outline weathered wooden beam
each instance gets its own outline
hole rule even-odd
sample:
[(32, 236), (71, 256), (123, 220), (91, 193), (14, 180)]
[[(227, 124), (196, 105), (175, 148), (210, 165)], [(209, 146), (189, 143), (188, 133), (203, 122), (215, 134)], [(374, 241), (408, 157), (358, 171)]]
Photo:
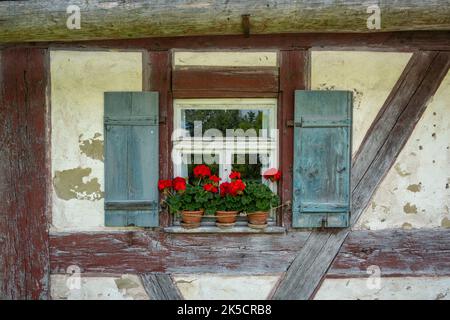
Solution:
[[(159, 113), (160, 117), (159, 130), (159, 161), (160, 179), (171, 179), (173, 170), (171, 158), (172, 143), (171, 138), (173, 127), (173, 121), (168, 120), (173, 118), (173, 114), (171, 88), (171, 74), (172, 70), (171, 61), (171, 52), (167, 50), (156, 52), (144, 52), (143, 75), (143, 90), (159, 91)], [(170, 225), (171, 220), (171, 216), (165, 209), (160, 212), (159, 222), (161, 227), (166, 227)]]
[[(278, 187), (278, 192), (281, 198), (282, 203), (287, 203), (292, 200), (293, 180), (293, 170), (292, 166), (293, 162), (294, 144), (294, 128), (287, 123), (294, 120), (294, 104), (295, 90), (299, 90), (306, 89), (309, 69), (309, 53), (305, 50), (282, 50), (279, 55), (280, 75), (280, 91), (278, 113), (277, 120), (278, 118), (280, 157), (280, 170), (284, 173)], [(292, 213), (291, 206), (284, 206), (281, 211), (281, 216), (279, 220), (285, 228), (290, 228), (292, 219)]]
[(47, 51), (40, 49), (9, 49), (1, 51), (0, 92), (0, 229), (0, 296), (7, 299), (48, 299), (49, 279), (49, 243), (47, 217), (47, 209), (49, 177), (47, 150), (48, 145), (46, 123), (47, 112), (46, 101), (47, 79)]
[(141, 273), (156, 272), (183, 273), (222, 272), (235, 273), (251, 271), (253, 273), (284, 272), (305, 242), (309, 232), (295, 232), (287, 234), (182, 234), (170, 234), (162, 232), (131, 231), (127, 232), (58, 233), (50, 235), (51, 272), (56, 273), (65, 273), (66, 268), (71, 265), (76, 265), (80, 267), (82, 272), (111, 273)]
[[(98, 0), (87, 1), (79, 0), (30, 0), (0, 2), (0, 42), (15, 42), (102, 39), (115, 39), (167, 36), (238, 34), (259, 34), (305, 32), (370, 32), (374, 30), (368, 28), (368, 20), (375, 11), (368, 9), (372, 4), (354, 0), (339, 2), (320, 0), (299, 1), (281, 0), (266, 2), (257, 0), (235, 1), (208, 0), (197, 2), (178, 0), (155, 1), (143, 0), (104, 1)], [(446, 1), (432, 0), (417, 1), (405, 0), (384, 0), (379, 6), (381, 17), (380, 31), (435, 30), (450, 30), (450, 7)], [(73, 7), (67, 13), (69, 4), (79, 6), (80, 28), (72, 29), (67, 28), (67, 21), (72, 21)], [(242, 15), (249, 15), (249, 30), (243, 30)]]
[(352, 50), (377, 50), (401, 52), (407, 52), (420, 50), (445, 51), (450, 51), (450, 31), (405, 31), (401, 32), (348, 33), (306, 33), (286, 34), (252, 35), (248, 38), (241, 35), (200, 36), (167, 37), (132, 39), (106, 40), (43, 42), (15, 43), (0, 43), (0, 47), (24, 46), (36, 48), (68, 48), (77, 49), (92, 48), (135, 49), (139, 50), (144, 49), (151, 51), (163, 51), (175, 48), (190, 50), (245, 49), (259, 49), (264, 50), (271, 49), (290, 50), (312, 48), (336, 48)]
[[(388, 101), (380, 112), (384, 114), (390, 114), (389, 108), (402, 110), (395, 119), (395, 122), (384, 137), (380, 144), (380, 150), (366, 158), (364, 153), (372, 149), (364, 145), (364, 143), (369, 143), (367, 138), (360, 148), (364, 151), (353, 161), (366, 161), (370, 163), (369, 168), (362, 177), (358, 171), (352, 173), (352, 210), (351, 225), (355, 223), (368, 204), (377, 187), (389, 170), (408, 139), (430, 100), (450, 68), (450, 52), (441, 52), (435, 55), (428, 53), (413, 56), (414, 64), (428, 63), (428, 67), (423, 68), (414, 72), (404, 72), (394, 88), (394, 92), (389, 96)], [(309, 299), (321, 281), (349, 233), (349, 229), (324, 233), (317, 231), (312, 233), (280, 283), (273, 296), (274, 299)], [(376, 124), (385, 120), (382, 115), (378, 115), (372, 128), (379, 128), (371, 131), (371, 135), (383, 134), (385, 127)], [(414, 88), (402, 87), (404, 83), (416, 84)], [(409, 77), (423, 79), (420, 81), (412, 81)], [(360, 176), (359, 180), (354, 178), (356, 174)], [(355, 162), (352, 167), (360, 165)], [(407, 98), (401, 98), (406, 93)], [(396, 103), (404, 104), (400, 107)], [(312, 255), (311, 259), (305, 257)], [(387, 125), (391, 125), (389, 120)]]
[(182, 296), (175, 284), (172, 278), (169, 274), (161, 273), (145, 273), (139, 275), (142, 282), (144, 288), (151, 300), (183, 300)]
[(343, 245), (326, 276), (328, 278), (339, 278), (368, 277), (367, 268), (372, 265), (378, 266), (381, 270), (381, 276), (450, 276), (450, 230), (442, 229), (428, 229), (418, 230), (390, 230), (368, 231), (355, 231), (350, 234)]
[(233, 92), (238, 98), (240, 91), (246, 92), (263, 93), (278, 93), (279, 89), (279, 85), (278, 68), (258, 68), (237, 67), (233, 68), (177, 68), (172, 71), (172, 90), (176, 96), (178, 91), (186, 92), (190, 92), (195, 95), (192, 91), (200, 91), (207, 92), (212, 91), (217, 94), (221, 92)]

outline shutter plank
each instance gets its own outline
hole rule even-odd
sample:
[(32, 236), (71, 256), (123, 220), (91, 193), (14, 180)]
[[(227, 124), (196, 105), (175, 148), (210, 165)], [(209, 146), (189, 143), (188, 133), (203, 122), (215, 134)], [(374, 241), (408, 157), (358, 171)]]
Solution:
[(351, 129), (351, 93), (344, 91), (296, 91), (296, 96), (294, 152), (294, 183), (293, 206), (293, 227), (348, 227), (350, 207), (350, 149)]

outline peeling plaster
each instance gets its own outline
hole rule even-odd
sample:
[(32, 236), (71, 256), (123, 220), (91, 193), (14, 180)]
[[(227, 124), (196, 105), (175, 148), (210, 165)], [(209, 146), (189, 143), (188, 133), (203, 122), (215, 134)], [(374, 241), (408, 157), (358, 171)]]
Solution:
[(399, 176), (404, 177), (411, 175), (411, 173), (406, 171), (401, 168), (401, 164), (399, 163), (397, 163), (394, 167), (394, 168)]
[(86, 155), (86, 156), (96, 160), (104, 161), (104, 142), (99, 138), (103, 135), (100, 133), (95, 133), (93, 137), (93, 138), (82, 140), (84, 134), (80, 134), (79, 139), (79, 145), (80, 151), (81, 153)]
[(406, 214), (417, 214), (417, 209), (416, 205), (408, 203), (404, 205), (403, 210)]
[(443, 218), (441, 222), (441, 226), (444, 228), (450, 228), (450, 219), (446, 217), (444, 218)]
[(421, 190), (421, 185), (420, 183), (418, 184), (412, 184), (407, 187), (407, 191), (408, 190), (415, 193), (416, 192), (420, 192)]
[(94, 201), (102, 199), (105, 193), (100, 190), (100, 185), (97, 178), (88, 178), (93, 170), (90, 168), (82, 168), (78, 167), (78, 168), (60, 171), (56, 171), (53, 180), (54, 189), (57, 195), (60, 199), (67, 200), (73, 199)]

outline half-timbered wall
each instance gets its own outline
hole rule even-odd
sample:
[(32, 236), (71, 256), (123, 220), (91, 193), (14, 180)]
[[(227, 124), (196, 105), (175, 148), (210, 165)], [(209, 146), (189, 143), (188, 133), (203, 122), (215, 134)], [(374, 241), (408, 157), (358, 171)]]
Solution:
[[(50, 53), (51, 80), (52, 132), (52, 232), (71, 231), (105, 231), (103, 216), (103, 131), (102, 118), (103, 106), (102, 95), (104, 91), (139, 91), (146, 86), (149, 70), (143, 71), (145, 59), (140, 51), (125, 52), (56, 50)], [(443, 111), (448, 108), (448, 85), (443, 85), (423, 117), (401, 155), (357, 225), (356, 230), (372, 225), (372, 229), (399, 226), (393, 222), (403, 218), (411, 227), (448, 226), (445, 219), (448, 214), (448, 189), (425, 185), (425, 181), (448, 179), (443, 171), (448, 169), (448, 133), (448, 118)], [(412, 56), (409, 52), (334, 51), (312, 50), (310, 60), (310, 89), (329, 90), (351, 90), (354, 94), (354, 125), (353, 154), (357, 151), (371, 125)], [(269, 298), (284, 271), (281, 267), (274, 272), (262, 271), (239, 271), (232, 274), (226, 271), (214, 270), (210, 273), (174, 272), (173, 280), (185, 298), (209, 299), (232, 298)], [(137, 299), (146, 298), (142, 286), (138, 279), (124, 274), (104, 275), (91, 273), (89, 277), (82, 276), (81, 291), (67, 291), (68, 276), (52, 275), (52, 294), (54, 298), (71, 298), (75, 297)], [(362, 280), (351, 280), (349, 292), (342, 287), (346, 280), (336, 279), (326, 279), (316, 295), (317, 299), (336, 298), (336, 287), (344, 292), (342, 298), (388, 297), (393, 298), (411, 296), (411, 290), (404, 289), (404, 282), (420, 291), (422, 282), (413, 278), (386, 281), (384, 289), (377, 296), (361, 289)], [(246, 55), (219, 53), (194, 53), (177, 51), (173, 62), (178, 65), (202, 67), (209, 66), (264, 66), (273, 62), (273, 51), (261, 56), (254, 53)], [(416, 197), (415, 206), (429, 206), (429, 212), (417, 212), (423, 222), (415, 225), (408, 220), (414, 213), (406, 213), (400, 204), (410, 202), (413, 209), (411, 194)], [(436, 290), (428, 293), (422, 297), (439, 295), (447, 280), (435, 279)], [(428, 146), (432, 152), (419, 154), (419, 141), (424, 141), (422, 147)], [(425, 163), (427, 168), (414, 170), (417, 166)], [(428, 162), (439, 159), (434, 168)], [(408, 183), (404, 191), (395, 188)], [(423, 198), (417, 197), (417, 192), (424, 192)], [(286, 260), (287, 266), (294, 256)]]
[[(166, 38), (67, 43), (39, 43), (1, 47), (0, 71), (0, 177), (0, 298), (48, 298), (50, 289), (52, 298), (139, 299), (158, 298), (150, 288), (151, 284), (174, 284), (170, 294), (199, 299), (210, 298), (347, 298), (351, 299), (400, 298), (449, 299), (448, 284), (450, 275), (449, 198), (449, 133), (450, 49), (448, 32), (280, 35)], [(279, 98), (278, 126), (283, 134), (280, 143), (280, 164), (285, 176), (278, 187), (283, 200), (291, 200), (292, 179), (291, 175), (293, 96), (294, 89), (353, 90), (355, 100), (354, 111), (352, 229), (316, 231), (290, 229), (290, 208), (281, 211), (277, 223), (289, 229), (283, 234), (170, 234), (158, 229), (154, 230), (105, 228), (103, 206), (103, 91), (155, 90), (160, 92), (160, 176), (167, 179), (173, 172), (169, 166), (172, 98), (194, 94), (235, 96), (237, 91), (255, 98), (255, 93), (243, 91), (235, 81), (233, 68), (266, 68), (277, 64), (278, 71), (262, 73), (269, 81), (259, 94)], [(215, 91), (188, 88), (186, 80), (193, 74), (181, 72), (172, 80), (171, 63), (197, 70), (198, 83), (210, 84), (200, 77), (207, 68), (220, 70), (209, 74), (218, 77), (226, 68), (227, 86)], [(369, 288), (367, 279), (372, 268), (380, 267), (381, 287)], [(254, 74), (245, 72), (247, 83), (261, 89)], [(170, 225), (170, 218), (161, 212), (161, 226)], [(245, 51), (246, 54), (230, 55), (230, 50)], [(80, 288), (73, 288), (80, 276)], [(173, 51), (180, 55), (171, 60)], [(274, 52), (279, 54), (274, 65)], [(267, 52), (261, 56), (254, 51)]]

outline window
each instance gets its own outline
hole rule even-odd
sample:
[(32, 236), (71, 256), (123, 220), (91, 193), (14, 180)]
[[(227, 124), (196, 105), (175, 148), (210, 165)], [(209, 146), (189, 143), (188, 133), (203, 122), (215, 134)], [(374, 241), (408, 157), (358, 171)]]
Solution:
[(262, 179), (261, 175), (267, 168), (278, 167), (278, 136), (276, 128), (276, 117), (277, 99), (175, 99), (174, 104), (174, 133), (172, 137), (173, 149), (174, 175), (186, 177), (190, 175), (193, 166), (199, 164), (207, 164), (218, 174), (222, 177), (227, 177), (232, 170), (239, 170), (245, 179), (256, 180)]

